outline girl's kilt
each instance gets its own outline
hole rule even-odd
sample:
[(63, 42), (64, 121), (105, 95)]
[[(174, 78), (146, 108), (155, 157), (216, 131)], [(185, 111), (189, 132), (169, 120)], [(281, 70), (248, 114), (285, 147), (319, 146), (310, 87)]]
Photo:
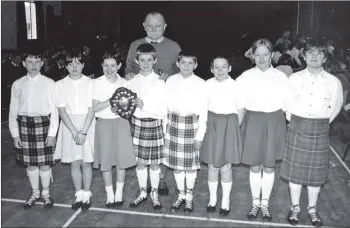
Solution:
[(133, 116), (130, 123), (131, 127), (131, 132), (133, 144), (134, 152), (136, 157), (136, 161), (141, 164), (146, 165), (153, 165), (160, 164), (164, 157), (164, 136), (162, 124), (162, 119), (146, 118), (140, 118)]
[(54, 165), (54, 160), (53, 156), (55, 147), (53, 146), (48, 147), (44, 144), (48, 135), (48, 131), (50, 126), (50, 115), (33, 117), (19, 115), (17, 119), (19, 128), (19, 132), (23, 147), (21, 149), (17, 149), (17, 153), (16, 157), (17, 163), (27, 166), (39, 166)]
[(239, 123), (237, 114), (218, 114), (210, 111), (208, 112), (207, 129), (203, 140), (203, 144), (200, 150), (200, 160), (208, 164), (213, 164), (213, 166), (219, 168), (226, 164), (239, 164), (241, 160), (242, 147), (241, 143), (241, 137), (239, 129)]
[(241, 126), (242, 146), (243, 146), (242, 159), (242, 163), (252, 166), (256, 166), (262, 164), (266, 167), (271, 168), (275, 166), (276, 160), (281, 160), (283, 157), (286, 139), (286, 124), (284, 111), (280, 110), (269, 113), (259, 112), (255, 112), (247, 110), (244, 116)]
[(329, 118), (321, 119), (310, 119), (292, 115), (288, 127), (287, 140), (285, 152), (281, 169), (281, 178), (296, 184), (319, 187), (326, 182), (328, 174), (329, 156), (330, 151), (329, 132)]
[(164, 137), (165, 141), (165, 148), (164, 152), (165, 156), (163, 164), (173, 169), (188, 171), (191, 170), (196, 170), (200, 169), (199, 150), (195, 150), (194, 144), (195, 140), (196, 133), (198, 128), (198, 124), (199, 116), (195, 115), (181, 116), (175, 113), (167, 113), (167, 123), (166, 132)]

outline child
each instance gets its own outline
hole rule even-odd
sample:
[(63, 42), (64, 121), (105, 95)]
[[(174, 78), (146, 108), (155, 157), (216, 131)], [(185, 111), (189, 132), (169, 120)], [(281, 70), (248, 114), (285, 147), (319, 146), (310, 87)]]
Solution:
[(54, 154), (56, 135), (59, 122), (57, 108), (55, 107), (54, 94), (55, 82), (47, 77), (40, 74), (40, 70), (43, 65), (42, 56), (37, 52), (33, 50), (29, 50), (23, 54), (23, 64), (27, 71), (27, 75), (22, 77), (14, 82), (12, 86), (9, 119), (9, 127), (11, 135), (14, 140), (14, 146), (17, 148), (16, 161), (25, 166), (32, 190), (32, 195), (24, 204), (24, 209), (29, 209), (40, 199), (39, 176), (41, 180), (42, 186), (41, 198), (43, 199), (45, 208), (50, 208), (55, 204), (49, 193), (50, 180), (52, 176), (50, 165), (54, 165), (53, 153)]
[(309, 40), (304, 51), (305, 60), (307, 65), (305, 70), (292, 74), (289, 79), (290, 93), (286, 109), (288, 121), (289, 119), (286, 148), (281, 169), (281, 178), (289, 182), (292, 205), (286, 221), (294, 225), (299, 222), (300, 207), (299, 202), (302, 185), (306, 185), (308, 190), (308, 205), (307, 209), (309, 217), (313, 225), (317, 227), (322, 226), (323, 222), (316, 210), (316, 205), (321, 185), (325, 184), (328, 175), (329, 157), (330, 150), (329, 145), (329, 125), (340, 112), (343, 100), (341, 82), (334, 76), (324, 71), (322, 64), (326, 62), (327, 46), (317, 40)]
[(165, 84), (163, 80), (158, 80), (159, 76), (153, 70), (153, 66), (157, 61), (155, 48), (150, 44), (142, 44), (137, 47), (135, 60), (140, 68), (140, 73), (128, 82), (128, 88), (137, 94), (137, 108), (131, 120), (131, 131), (133, 139), (134, 151), (136, 156), (137, 164), (136, 172), (139, 185), (140, 191), (136, 199), (129, 204), (131, 208), (137, 207), (147, 199), (147, 181), (148, 177), (147, 166), (150, 165), (150, 180), (152, 189), (150, 194), (153, 208), (157, 210), (163, 206), (159, 200), (158, 191), (160, 176), (160, 164), (163, 158), (164, 142), (164, 137), (162, 121), (166, 115), (166, 107), (164, 98), (165, 90)]
[[(250, 166), (250, 184), (252, 195), (252, 205), (247, 215), (248, 219), (256, 219), (260, 210), (263, 220), (271, 220), (272, 216), (269, 209), (269, 201), (275, 177), (274, 169), (276, 160), (282, 159), (285, 144), (286, 128), (285, 114), (282, 110), (287, 94), (288, 88), (288, 78), (284, 73), (276, 69), (271, 66), (271, 60), (273, 47), (270, 41), (263, 39), (259, 39), (252, 44), (252, 53), (257, 66), (244, 72), (236, 81), (246, 110), (241, 127), (242, 141), (242, 162)], [(260, 200), (260, 192), (262, 193)], [(261, 173), (263, 169), (263, 176)]]
[(216, 210), (217, 192), (219, 170), (221, 174), (222, 198), (220, 215), (226, 216), (230, 210), (230, 194), (232, 186), (232, 164), (239, 164), (241, 160), (241, 154), (242, 150), (241, 141), (241, 137), (239, 129), (239, 115), (242, 116), (243, 106), (236, 83), (228, 74), (231, 70), (231, 66), (228, 59), (224, 57), (215, 57), (211, 64), (211, 71), (215, 77), (207, 80), (205, 85), (207, 94), (208, 113), (207, 128), (202, 145), (200, 156), (201, 161), (207, 163), (209, 167), (208, 174), (208, 183), (210, 195), (210, 201), (207, 207), (207, 212), (211, 213)]
[[(199, 150), (201, 146), (206, 129), (207, 111), (207, 101), (204, 89), (205, 81), (194, 74), (193, 71), (197, 66), (197, 59), (192, 53), (180, 52), (176, 64), (180, 71), (180, 73), (173, 75), (166, 81), (167, 103), (168, 110), (167, 119), (167, 123), (165, 135), (165, 155), (164, 164), (170, 168), (174, 169), (174, 175), (179, 194), (177, 199), (171, 208), (174, 211), (180, 210), (181, 205), (185, 204), (184, 212), (187, 214), (193, 211), (193, 191), (197, 174), (197, 170), (200, 169)], [(186, 192), (185, 189), (185, 178), (186, 180)]]
[[(129, 121), (115, 114), (111, 110), (110, 99), (118, 87), (125, 87), (127, 82), (116, 73), (120, 69), (122, 60), (121, 55), (117, 52), (111, 52), (107, 51), (102, 57), (102, 67), (104, 74), (98, 78), (94, 79), (92, 91), (92, 101), (93, 109), (97, 118), (95, 130), (95, 143), (94, 164), (94, 168), (100, 168), (102, 173), (107, 196), (106, 207), (122, 206), (123, 202), (123, 190), (125, 178), (125, 169), (136, 165), (135, 155), (133, 154), (132, 139), (130, 133)], [(111, 171), (113, 166), (116, 166), (117, 173), (116, 190), (114, 195), (112, 180), (112, 173)]]
[[(95, 124), (94, 113), (92, 109), (92, 100), (91, 96), (92, 88), (92, 80), (86, 76), (81, 74), (84, 67), (84, 63), (82, 58), (82, 54), (76, 51), (68, 52), (65, 61), (65, 65), (70, 75), (56, 82), (56, 104), (62, 121), (60, 126), (55, 153), (55, 159), (61, 159), (61, 163), (71, 163), (71, 174), (76, 193), (75, 192), (76, 200), (72, 205), (72, 209), (76, 210), (81, 207), (83, 211), (90, 208), (91, 204), (90, 198), (92, 194), (90, 190), (92, 179), (92, 166), (94, 150), (94, 138)], [(82, 181), (83, 185), (84, 190), (82, 190)]]

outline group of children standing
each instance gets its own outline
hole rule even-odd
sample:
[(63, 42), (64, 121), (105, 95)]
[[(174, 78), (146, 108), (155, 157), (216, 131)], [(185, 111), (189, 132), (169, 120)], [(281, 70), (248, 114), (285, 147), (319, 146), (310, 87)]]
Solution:
[[(158, 193), (161, 163), (173, 170), (178, 193), (178, 197), (171, 207), (172, 211), (178, 211), (183, 204), (185, 213), (193, 211), (193, 191), (201, 161), (208, 164), (208, 184), (210, 197), (207, 209), (208, 213), (216, 212), (218, 180), (221, 173), (222, 199), (219, 213), (224, 216), (230, 212), (230, 197), (232, 185), (232, 164), (244, 163), (251, 167), (249, 178), (253, 204), (247, 214), (248, 219), (256, 219), (260, 211), (263, 220), (272, 220), (269, 208), (269, 201), (275, 177), (274, 169), (277, 160), (283, 159), (280, 177), (290, 182), (292, 205), (287, 221), (297, 225), (300, 211), (299, 202), (301, 185), (307, 185), (309, 193), (308, 214), (314, 226), (322, 225), (322, 221), (316, 210), (316, 202), (320, 187), (327, 179), (329, 148), (329, 124), (340, 111), (342, 102), (341, 83), (334, 77), (322, 70), (322, 64), (325, 59), (325, 47), (320, 44), (310, 42), (304, 50), (307, 68), (287, 78), (285, 74), (271, 66), (273, 45), (266, 39), (260, 39), (253, 43), (252, 50), (256, 67), (248, 70), (235, 80), (230, 77), (231, 65), (226, 57), (214, 57), (210, 67), (214, 77), (205, 81), (193, 73), (198, 65), (196, 55), (182, 51), (178, 56), (176, 64), (180, 71), (163, 82), (153, 70), (153, 66), (157, 59), (156, 51), (151, 44), (142, 44), (137, 48), (135, 62), (140, 66), (140, 73), (128, 82), (116, 73), (121, 66), (121, 59), (118, 53), (107, 52), (102, 59), (103, 76), (93, 80), (81, 74), (83, 64), (81, 54), (73, 52), (67, 55), (66, 64), (69, 75), (56, 83), (38, 73), (42, 64), (41, 57), (30, 52), (24, 61), (28, 74), (15, 82), (12, 88), (10, 115), (10, 128), (17, 151), (17, 160), (27, 166), (27, 171), (33, 192), (24, 208), (30, 208), (40, 198), (39, 173), (42, 180), (44, 207), (54, 205), (49, 193), (50, 167), (56, 158), (71, 165), (71, 173), (76, 192), (76, 199), (71, 208), (87, 210), (91, 205), (92, 165), (101, 169), (107, 195), (106, 207), (123, 205), (123, 189), (125, 177), (125, 169), (136, 165), (136, 173), (140, 189), (137, 198), (130, 203), (130, 207), (135, 208), (148, 199), (147, 184), (149, 178), (151, 186), (150, 198), (154, 209), (160, 209), (162, 205)], [(135, 113), (129, 121), (111, 112), (111, 96), (118, 87), (126, 87), (137, 94)], [(111, 171), (113, 166), (117, 168), (116, 189), (114, 194)], [(58, 126), (57, 106), (61, 121), (55, 150), (54, 139)], [(289, 122), (287, 131), (286, 116)]]

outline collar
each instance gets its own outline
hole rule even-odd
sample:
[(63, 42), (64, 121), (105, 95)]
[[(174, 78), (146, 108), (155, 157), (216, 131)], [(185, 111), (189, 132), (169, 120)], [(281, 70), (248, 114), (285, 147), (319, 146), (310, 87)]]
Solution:
[(195, 77), (192, 76), (196, 75), (192, 72), (192, 74), (186, 78), (185, 78), (180, 74), (182, 73), (179, 73), (180, 79), (183, 80), (189, 80)]
[[(146, 76), (142, 75), (141, 71), (139, 74), (141, 79), (144, 80), (150, 80), (155, 73), (153, 69), (152, 68), (152, 72), (148, 75)], [(156, 75), (158, 76), (157, 73)]]
[(155, 41), (150, 39), (151, 38), (147, 37), (145, 39), (147, 43), (159, 43), (163, 41), (164, 39), (163, 35), (162, 37)]
[(116, 74), (117, 80), (113, 83), (110, 82), (105, 74), (103, 75), (105, 79), (107, 82), (112, 84), (121, 82), (121, 77), (118, 73)]
[(27, 74), (27, 76), (26, 74), (27, 80), (35, 82), (37, 82), (42, 75), (40, 74), (42, 73), (38, 73), (37, 75), (33, 77)]
[(325, 75), (324, 74), (325, 72), (322, 66), (322, 70), (316, 75), (313, 74), (306, 68), (303, 75), (305, 77), (312, 78), (316, 78), (314, 79), (321, 77), (323, 80), (325, 77)]
[(272, 63), (269, 68), (265, 71), (263, 71), (256, 66), (255, 65), (255, 70), (259, 72), (264, 74), (270, 71), (274, 68), (272, 65)]

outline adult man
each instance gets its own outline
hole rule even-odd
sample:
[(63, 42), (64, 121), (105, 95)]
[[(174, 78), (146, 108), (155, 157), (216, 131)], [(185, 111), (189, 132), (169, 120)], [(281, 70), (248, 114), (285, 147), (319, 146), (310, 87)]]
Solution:
[[(176, 63), (177, 57), (181, 50), (180, 46), (176, 42), (169, 39), (163, 36), (164, 33), (167, 26), (164, 16), (158, 12), (151, 12), (146, 15), (143, 25), (147, 35), (146, 37), (139, 39), (131, 43), (128, 53), (126, 62), (125, 75), (126, 80), (129, 80), (139, 73), (140, 69), (138, 65), (135, 61), (137, 47), (141, 44), (148, 43), (152, 44), (156, 50), (157, 62), (153, 66), (154, 72), (160, 75), (160, 79), (165, 80), (170, 76), (178, 72), (178, 68), (176, 67)], [(166, 172), (167, 168), (162, 165), (162, 173), (160, 174), (159, 195), (167, 195), (169, 191), (165, 181)]]

